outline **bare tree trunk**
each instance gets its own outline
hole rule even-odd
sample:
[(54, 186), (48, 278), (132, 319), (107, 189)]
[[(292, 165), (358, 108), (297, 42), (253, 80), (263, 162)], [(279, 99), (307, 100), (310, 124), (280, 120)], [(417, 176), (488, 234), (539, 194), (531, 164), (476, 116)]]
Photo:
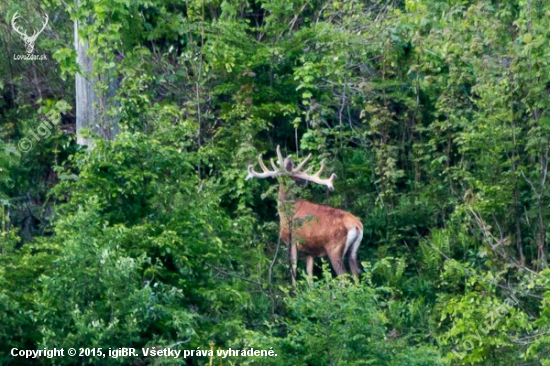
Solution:
[[(78, 36), (78, 21), (75, 20), (75, 46), (77, 54), (77, 63), (81, 66), (82, 74), (76, 74), (76, 119), (77, 141), (78, 144), (92, 147), (93, 139), (85, 138), (82, 135), (82, 130), (87, 128), (97, 134), (102, 138), (111, 140), (115, 137), (119, 130), (118, 125), (118, 119), (107, 115), (107, 111), (114, 101), (113, 98), (116, 94), (118, 87), (118, 80), (109, 73), (105, 73), (99, 76), (92, 76), (93, 66), (93, 58), (87, 54), (88, 46), (88, 42), (84, 40), (80, 40)], [(100, 95), (99, 96), (95, 88), (98, 82), (108, 82), (108, 87), (107, 92)]]

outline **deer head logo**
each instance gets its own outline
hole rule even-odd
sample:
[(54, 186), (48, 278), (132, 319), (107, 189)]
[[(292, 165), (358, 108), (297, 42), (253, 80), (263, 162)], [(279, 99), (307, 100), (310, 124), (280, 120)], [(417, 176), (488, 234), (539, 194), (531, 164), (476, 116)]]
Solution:
[(16, 25), (16, 21), (19, 17), (17, 12), (13, 15), (11, 23), (13, 28), (22, 38), (24, 40), (27, 54), (32, 54), (34, 47), (35, 42), (38, 36), (45, 28), (48, 23), (49, 18), (47, 14), (44, 14), (44, 19), (45, 21), (42, 27), (39, 31), (35, 31), (32, 36), (28, 36), (25, 32), (20, 31)]

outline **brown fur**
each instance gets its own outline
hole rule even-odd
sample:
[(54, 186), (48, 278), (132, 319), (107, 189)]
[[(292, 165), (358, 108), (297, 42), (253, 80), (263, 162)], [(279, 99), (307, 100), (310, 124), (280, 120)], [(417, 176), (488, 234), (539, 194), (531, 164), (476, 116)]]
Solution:
[(295, 202), (287, 210), (293, 213), (291, 220), (284, 213), (285, 207), (279, 202), (279, 213), (281, 220), (280, 238), (288, 244), (290, 241), (290, 232), (289, 228), (292, 224), (292, 242), (296, 244), (296, 249), (314, 257), (329, 255), (333, 267), (338, 275), (346, 272), (343, 262), (344, 251), (347, 239), (348, 231), (355, 227), (362, 231), (363, 226), (360, 220), (353, 215), (344, 211), (330, 207), (315, 204), (301, 200)]

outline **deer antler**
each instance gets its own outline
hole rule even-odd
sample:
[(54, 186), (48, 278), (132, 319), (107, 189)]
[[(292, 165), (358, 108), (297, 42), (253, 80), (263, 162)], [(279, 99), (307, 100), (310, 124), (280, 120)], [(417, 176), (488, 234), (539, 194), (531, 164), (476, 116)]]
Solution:
[(262, 154), (259, 154), (258, 159), (259, 165), (263, 172), (261, 173), (255, 172), (252, 165), (248, 165), (248, 174), (245, 180), (248, 180), (252, 178), (263, 178), (276, 177), (285, 174), (284, 161), (280, 150), (280, 146), (277, 146), (277, 153), (278, 159), (277, 163), (279, 167), (274, 163), (273, 159), (270, 159), (271, 166), (274, 168), (271, 172), (265, 165), (262, 158)]
[(267, 178), (280, 176), (281, 174), (285, 174), (283, 170), (276, 167), (272, 159), (270, 160), (274, 170), (270, 171), (265, 165), (262, 159), (262, 154), (259, 154), (258, 159), (259, 164), (263, 172), (261, 173), (255, 172), (252, 165), (248, 165), (248, 174), (245, 180), (248, 180), (254, 178)]
[(246, 180), (254, 178), (265, 178), (276, 177), (287, 174), (294, 178), (300, 179), (327, 186), (331, 191), (334, 190), (333, 182), (337, 175), (333, 174), (328, 178), (322, 179), (320, 176), (325, 167), (325, 160), (323, 159), (321, 163), (321, 167), (315, 175), (309, 175), (308, 172), (313, 168), (310, 167), (304, 171), (301, 171), (313, 154), (310, 154), (294, 168), (292, 160), (290, 157), (283, 159), (279, 144), (277, 147), (278, 166), (274, 163), (273, 159), (270, 159), (271, 166), (273, 167), (273, 170), (269, 170), (265, 165), (262, 158), (262, 154), (259, 154), (258, 159), (259, 164), (263, 172), (261, 173), (255, 172), (252, 165), (248, 165), (248, 173)]
[(329, 178), (322, 179), (320, 176), (325, 167), (325, 158), (321, 162), (321, 166), (317, 173), (313, 175), (309, 175), (308, 173), (312, 168), (311, 166), (303, 172), (300, 171), (307, 161), (311, 156), (311, 154), (303, 161), (292, 171), (291, 175), (292, 177), (300, 179), (327, 186), (328, 189), (332, 191), (334, 190), (333, 183), (334, 179), (337, 177), (336, 174), (332, 174)]
[(29, 38), (26, 32), (21, 32), (17, 27), (15, 23), (16, 21), (19, 17), (18, 12), (15, 12), (15, 13), (12, 18), (12, 22), (11, 23), (14, 30), (19, 34), (25, 38)]

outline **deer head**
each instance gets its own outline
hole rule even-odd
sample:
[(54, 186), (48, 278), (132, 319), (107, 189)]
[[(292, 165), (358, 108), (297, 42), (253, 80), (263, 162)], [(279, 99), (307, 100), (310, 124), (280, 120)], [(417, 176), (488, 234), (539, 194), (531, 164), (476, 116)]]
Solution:
[(28, 36), (25, 32), (20, 31), (16, 24), (16, 20), (19, 18), (18, 11), (13, 15), (11, 23), (13, 28), (22, 38), (24, 40), (27, 54), (32, 54), (34, 47), (35, 42), (38, 36), (45, 28), (48, 23), (49, 18), (47, 14), (44, 14), (44, 23), (42, 27), (39, 31), (35, 31), (32, 36)]
[(254, 172), (253, 165), (248, 165), (248, 173), (246, 180), (254, 178), (274, 178), (282, 176), (288, 176), (293, 179), (307, 181), (326, 186), (330, 191), (334, 191), (333, 182), (336, 177), (336, 174), (332, 174), (329, 178), (323, 179), (320, 176), (325, 167), (325, 159), (322, 160), (320, 169), (313, 175), (309, 175), (308, 173), (314, 167), (310, 167), (302, 172), (302, 170), (305, 165), (312, 156), (310, 153), (298, 166), (294, 167), (294, 163), (290, 156), (284, 159), (283, 158), (280, 150), (280, 146), (277, 146), (278, 168), (271, 158), (270, 160), (273, 170), (269, 170), (265, 165), (261, 153), (258, 157), (258, 161), (263, 173)]

